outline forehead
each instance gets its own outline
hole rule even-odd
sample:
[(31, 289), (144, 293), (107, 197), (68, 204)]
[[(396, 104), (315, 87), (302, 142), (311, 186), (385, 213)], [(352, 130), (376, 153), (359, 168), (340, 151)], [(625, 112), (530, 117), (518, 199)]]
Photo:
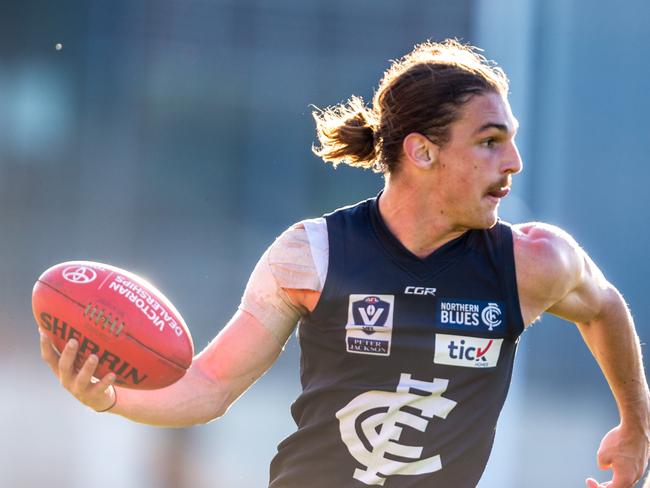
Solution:
[(508, 133), (515, 133), (518, 127), (518, 123), (513, 114), (507, 98), (498, 93), (491, 92), (474, 96), (460, 109), (459, 117), (453, 125), (457, 126), (451, 130), (457, 129), (460, 131), (473, 133), (480, 130), (484, 127), (503, 126)]

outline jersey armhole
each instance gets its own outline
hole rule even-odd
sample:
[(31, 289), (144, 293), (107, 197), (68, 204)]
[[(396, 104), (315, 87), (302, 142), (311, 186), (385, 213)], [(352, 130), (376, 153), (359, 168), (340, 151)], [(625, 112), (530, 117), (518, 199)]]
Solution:
[(320, 283), (322, 292), (327, 277), (329, 257), (329, 248), (327, 222), (322, 216), (321, 218), (305, 220), (301, 222), (306, 232), (312, 257)]
[(511, 226), (508, 224), (499, 222), (500, 230), (499, 234), (501, 262), (504, 271), (502, 282), (505, 288), (506, 297), (508, 298), (508, 312), (513, 318), (512, 323), (513, 327), (512, 334), (513, 339), (517, 340), (525, 328), (519, 297), (516, 273), (516, 266), (514, 252), (514, 239)]
[(320, 249), (321, 251), (325, 245), (326, 249), (324, 256), (322, 252), (320, 258), (313, 257), (318, 271), (319, 277), (322, 277), (322, 287), (320, 297), (313, 310), (304, 317), (308, 320), (313, 317), (319, 315), (321, 307), (323, 309), (324, 298), (328, 296), (335, 296), (339, 288), (338, 277), (335, 269), (342, 269), (340, 259), (344, 254), (342, 248), (342, 240), (335, 239), (332, 229), (335, 225), (331, 220), (334, 214), (329, 214), (321, 218), (304, 221), (305, 226), (312, 249), (312, 255)]

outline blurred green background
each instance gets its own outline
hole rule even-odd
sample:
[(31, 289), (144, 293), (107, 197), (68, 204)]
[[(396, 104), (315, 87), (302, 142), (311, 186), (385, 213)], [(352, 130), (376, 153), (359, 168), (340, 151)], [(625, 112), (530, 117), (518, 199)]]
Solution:
[[(39, 358), (36, 328), (30, 309), (31, 286), (49, 265), (74, 258), (107, 262), (141, 274), (161, 288), (183, 314), (200, 350), (234, 313), (247, 278), (262, 251), (291, 223), (373, 195), (383, 186), (381, 177), (366, 171), (327, 167), (309, 152), (315, 137), (310, 105), (325, 107), (357, 93), (368, 101), (390, 59), (399, 58), (420, 41), (453, 37), (478, 45), (503, 66), (511, 78), (511, 104), (521, 124), (519, 139), (525, 171), (515, 178), (513, 194), (503, 203), (502, 216), (509, 221), (542, 220), (561, 226), (576, 237), (625, 296), (633, 310), (642, 343), (650, 336), (647, 287), (650, 241), (647, 144), (649, 139), (650, 3), (631, 0), (617, 6), (603, 0), (454, 0), (403, 1), (119, 0), (1, 0), (0, 5), (0, 217), (4, 226), (0, 246), (0, 433), (0, 485), (28, 487), (207, 487), (248, 488), (266, 486), (269, 462), (279, 441), (293, 429), (288, 408), (298, 392), (298, 349), (293, 338), (275, 367), (220, 420), (205, 426), (174, 432), (136, 425), (114, 416), (93, 414), (68, 396)], [(480, 487), (582, 486), (585, 476), (597, 474), (595, 455), (601, 436), (619, 421), (608, 388), (574, 326), (547, 316), (523, 336), (510, 397), (499, 424), (496, 446)]]

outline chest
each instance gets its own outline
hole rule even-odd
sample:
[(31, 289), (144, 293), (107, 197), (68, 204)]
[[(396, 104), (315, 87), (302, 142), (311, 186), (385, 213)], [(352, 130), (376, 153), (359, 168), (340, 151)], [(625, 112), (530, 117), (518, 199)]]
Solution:
[[(371, 369), (383, 367), (390, 363), (403, 370), (408, 364), (412, 371), (429, 363), (432, 373), (436, 367), (445, 366), (488, 370), (497, 366), (503, 347), (509, 347), (516, 339), (519, 329), (519, 321), (514, 313), (510, 297), (498, 279), (489, 279), (476, 269), (457, 280), (455, 268), (451, 267), (436, 277), (418, 281), (407, 273), (396, 272), (386, 263), (382, 271), (363, 275), (357, 274), (336, 286), (326, 287), (313, 312), (301, 327), (301, 343), (304, 349), (323, 359), (323, 365), (342, 364), (341, 370), (365, 368), (368, 364), (374, 365)], [(468, 280), (474, 280), (474, 286), (467, 286)]]

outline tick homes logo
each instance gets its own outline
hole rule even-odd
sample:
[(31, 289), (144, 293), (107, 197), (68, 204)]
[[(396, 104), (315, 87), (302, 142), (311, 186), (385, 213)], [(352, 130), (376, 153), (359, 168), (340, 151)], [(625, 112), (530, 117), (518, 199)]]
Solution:
[(503, 339), (481, 338), (464, 336), (441, 334), (436, 334), (435, 341), (435, 348), (434, 363), (455, 366), (475, 368), (489, 368), (496, 367), (498, 362), (500, 351)]
[(438, 325), (442, 327), (476, 331), (477, 330), (483, 330), (486, 328), (490, 331), (502, 326), (504, 319), (503, 304), (499, 302), (476, 301), (462, 300), (443, 300), (439, 301), (436, 312), (436, 320)]
[(348, 319), (346, 326), (346, 347), (348, 352), (354, 353), (389, 356), (392, 336), (393, 320), (394, 295), (371, 295), (353, 294), (349, 296)]

